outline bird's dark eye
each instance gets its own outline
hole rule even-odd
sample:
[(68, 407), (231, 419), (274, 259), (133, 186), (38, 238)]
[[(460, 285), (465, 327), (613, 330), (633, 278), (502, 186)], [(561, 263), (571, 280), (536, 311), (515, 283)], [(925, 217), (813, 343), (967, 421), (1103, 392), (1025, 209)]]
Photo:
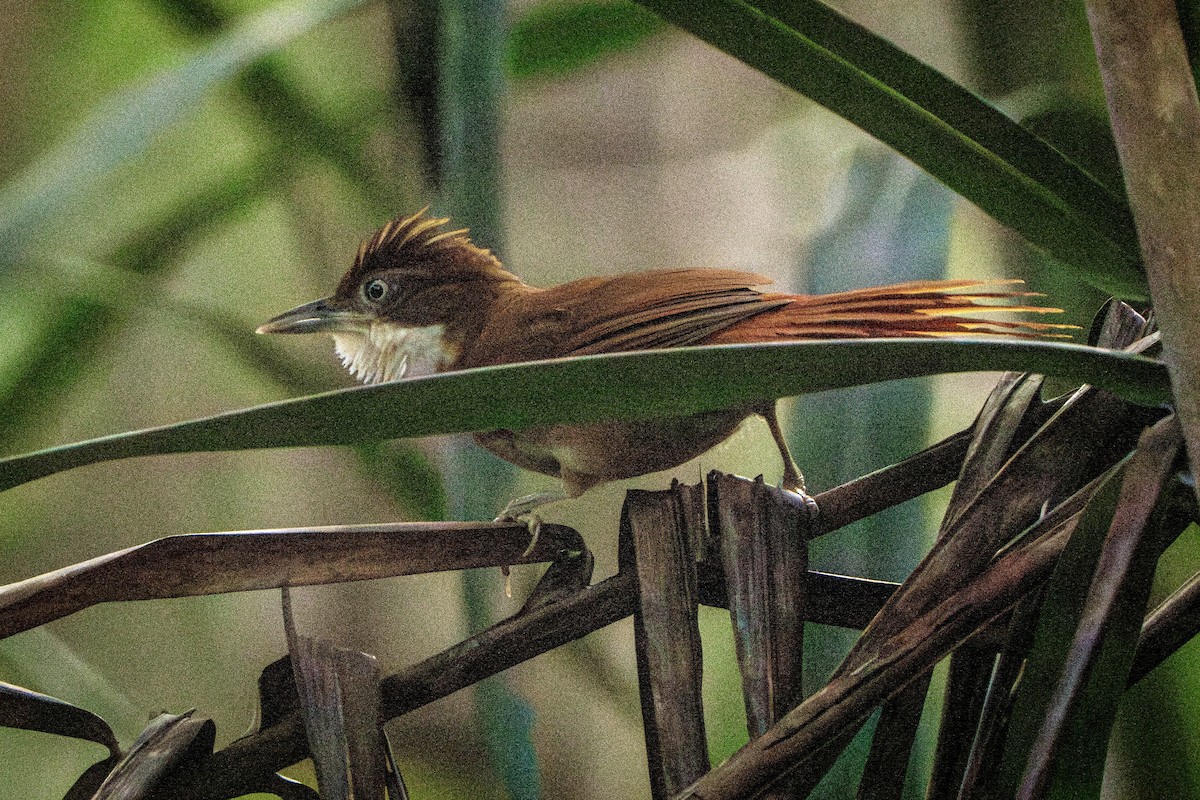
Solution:
[(362, 290), (363, 296), (368, 300), (374, 302), (378, 302), (384, 299), (388, 293), (389, 289), (388, 285), (385, 281), (378, 279), (374, 279), (364, 284)]

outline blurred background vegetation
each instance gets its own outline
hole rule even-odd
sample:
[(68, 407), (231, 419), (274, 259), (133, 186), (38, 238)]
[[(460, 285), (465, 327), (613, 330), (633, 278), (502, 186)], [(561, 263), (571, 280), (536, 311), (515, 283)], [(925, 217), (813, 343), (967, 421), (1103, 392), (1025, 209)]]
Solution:
[[(329, 292), (362, 239), (390, 217), (434, 203), (434, 212), (455, 213), (472, 198), (472, 174), (458, 175), (457, 201), (435, 191), (423, 56), (432, 4), (394, 1), (271, 4), (263, 0), (115, 0), (0, 2), (0, 446), (8, 453), (191, 417), (348, 384), (325, 341), (257, 339), (252, 328), (279, 311)], [(547, 285), (587, 275), (674, 266), (732, 267), (760, 272), (793, 291), (821, 291), (939, 275), (1024, 277), (1084, 327), (1103, 300), (997, 224), (845, 121), (629, 3), (519, 2), (506, 9), (498, 171), (496, 214), (474, 234), (531, 284)], [(424, 440), (358, 452), (328, 449), (172, 456), (88, 467), (14, 489), (0, 497), (0, 582), (14, 581), (166, 534), (432, 518), (452, 512), (486, 517), (511, 494), (550, 488), (549, 478), (497, 478), (489, 508), (456, 504), (461, 445)], [(196, 708), (217, 721), (219, 747), (251, 725), (258, 672), (285, 651), (276, 592), (97, 607), (0, 642), (0, 678), (74, 702), (106, 717), (126, 744), (152, 713)], [(414, 797), (648, 797), (629, 620), (511, 671), (508, 713), (531, 719), (532, 752), (490, 753), (469, 693), (461, 693), (392, 723), (392, 741)], [(1062, 0), (1040, 3), (922, 0), (903, 4), (844, 2), (837, 7), (1028, 123), (1103, 178), (1119, 183), (1082, 5)], [(958, 376), (819, 395), (796, 401), (789, 418), (799, 460), (815, 491), (890, 463), (969, 423), (995, 376)], [(469, 592), (455, 573), (295, 591), (302, 630), (378, 655), (386, 672), (446, 648), (492, 617), (512, 613), (537, 574), (517, 570), (513, 601), (488, 574)], [(1114, 797), (1200, 796), (1200, 761), (1187, 731), (1199, 722), (1190, 645), (1134, 690), (1140, 713), (1122, 719), (1114, 739), (1107, 791)], [(814, 567), (899, 581), (925, 552), (943, 497), (931, 497), (820, 545)], [(0, 729), (0, 796), (57, 797), (103, 752), (96, 745)], [(725, 612), (701, 612), (712, 757), (721, 760), (746, 741), (740, 691)], [(664, 487), (664, 475), (597, 489), (544, 515), (579, 528), (598, 556), (598, 578), (614, 572), (617, 512), (626, 487)], [(733, 441), (675, 473), (692, 482), (712, 468), (779, 477), (765, 427), (751, 422)], [(812, 626), (807, 680), (822, 683), (854, 635)], [(819, 790), (827, 797), (851, 797), (857, 752)], [(1166, 571), (1195, 555), (1186, 536), (1159, 568)]]

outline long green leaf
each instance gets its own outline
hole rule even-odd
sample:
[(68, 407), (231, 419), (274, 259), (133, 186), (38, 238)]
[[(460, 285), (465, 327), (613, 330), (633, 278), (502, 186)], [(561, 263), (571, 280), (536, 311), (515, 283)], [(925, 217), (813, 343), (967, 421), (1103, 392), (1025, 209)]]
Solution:
[(506, 428), (519, 429), (540, 424), (686, 414), (731, 407), (760, 400), (893, 379), (949, 372), (1030, 370), (1093, 383), (1140, 403), (1159, 404), (1170, 401), (1168, 377), (1162, 363), (1137, 355), (1061, 343), (941, 339), (894, 339), (886, 340), (847, 340), (686, 348), (584, 357), (470, 370), (405, 381), (353, 388), (277, 402), (156, 428), (112, 435), (0, 460), (0, 490), (78, 466), (129, 457), (169, 453), (283, 447), (356, 444), (395, 438)]
[(972, 202), (1106, 291), (1130, 298), (1147, 297), (1136, 238), (1128, 209), (1115, 195), (1042, 140), (963, 87), (816, 0), (641, 0), (642, 4), (681, 27), (837, 113), (899, 151)]

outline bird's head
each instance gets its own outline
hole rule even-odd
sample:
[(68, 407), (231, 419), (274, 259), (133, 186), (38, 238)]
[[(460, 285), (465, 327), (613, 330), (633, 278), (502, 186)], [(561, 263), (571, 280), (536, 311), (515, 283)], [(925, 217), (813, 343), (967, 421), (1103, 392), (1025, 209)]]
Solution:
[(454, 363), (464, 344), (482, 328), (490, 304), (504, 285), (520, 284), (518, 278), (504, 269), (492, 253), (471, 243), (466, 229), (443, 229), (449, 219), (426, 216), (424, 209), (414, 215), (393, 220), (361, 244), (354, 263), (340, 281), (334, 294), (287, 311), (258, 327), (257, 333), (327, 333), (333, 336), (338, 353), (349, 372), (368, 383), (402, 378), (406, 373), (425, 374)]

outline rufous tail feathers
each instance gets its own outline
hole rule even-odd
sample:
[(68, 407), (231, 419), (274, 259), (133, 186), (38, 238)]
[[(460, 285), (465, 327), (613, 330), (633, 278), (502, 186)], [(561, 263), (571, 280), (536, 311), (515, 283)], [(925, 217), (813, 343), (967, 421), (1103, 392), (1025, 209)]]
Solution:
[(1024, 338), (1061, 338), (1067, 335), (1057, 332), (1078, 326), (1020, 320), (981, 320), (977, 315), (990, 313), (1041, 314), (1061, 313), (1061, 309), (1027, 304), (1022, 299), (1043, 296), (1036, 293), (995, 288), (1024, 283), (1019, 280), (943, 280), (939, 281), (918, 281), (824, 295), (764, 294), (763, 301), (791, 299), (789, 304), (754, 316), (711, 336), (703, 343), (712, 344), (843, 338), (973, 335), (1001, 335)]

